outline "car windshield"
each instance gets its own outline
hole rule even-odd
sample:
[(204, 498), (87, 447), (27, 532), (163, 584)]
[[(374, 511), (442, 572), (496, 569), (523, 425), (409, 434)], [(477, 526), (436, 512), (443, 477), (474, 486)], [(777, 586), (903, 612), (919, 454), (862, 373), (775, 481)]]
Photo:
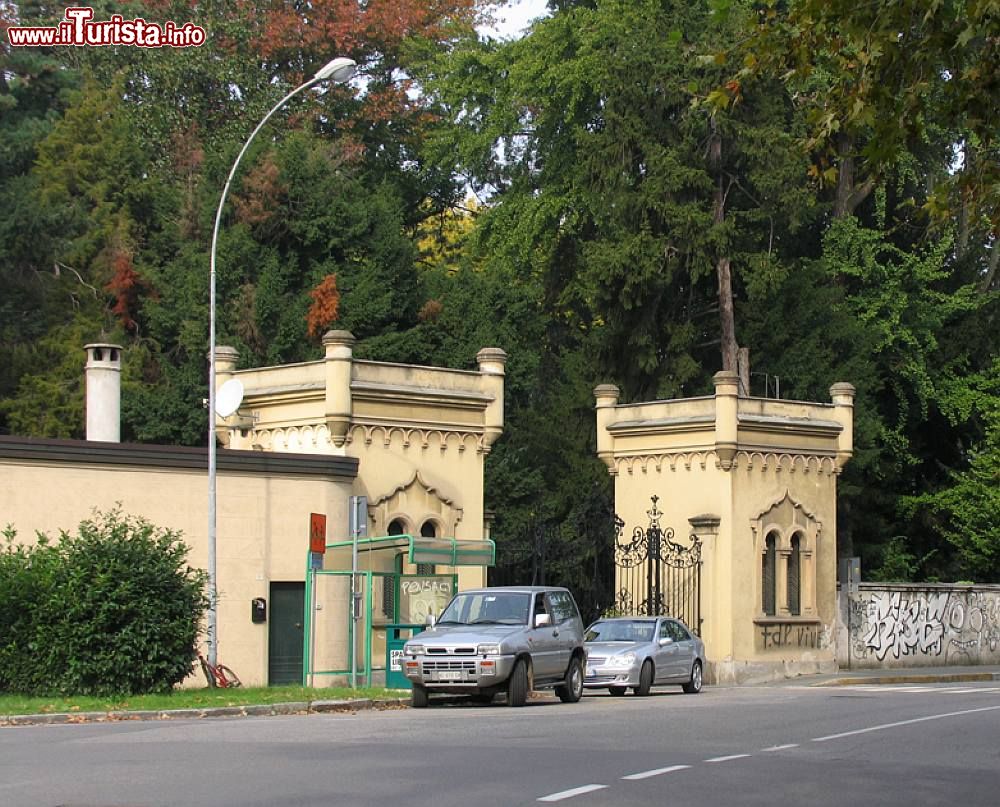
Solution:
[(609, 620), (597, 622), (590, 626), (585, 638), (586, 642), (648, 642), (652, 641), (655, 625), (653, 621), (627, 620)]
[(471, 592), (457, 594), (441, 614), (437, 624), (527, 624), (530, 599), (529, 593), (499, 592)]

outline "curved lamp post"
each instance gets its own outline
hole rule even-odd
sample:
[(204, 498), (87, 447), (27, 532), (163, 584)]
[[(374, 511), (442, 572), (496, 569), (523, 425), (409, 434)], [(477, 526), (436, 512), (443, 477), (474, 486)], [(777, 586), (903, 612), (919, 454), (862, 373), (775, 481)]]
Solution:
[(257, 134), (278, 109), (300, 92), (326, 80), (342, 83), (349, 81), (354, 74), (356, 63), (350, 59), (339, 56), (323, 66), (315, 75), (282, 98), (264, 117), (252, 132), (239, 153), (230, 171), (221, 196), (215, 218), (211, 247), (210, 265), (209, 382), (208, 470), (209, 482), (208, 507), (208, 567), (210, 604), (208, 614), (208, 630), (209, 660), (212, 665), (217, 663), (218, 632), (217, 627), (216, 542), (216, 388), (216, 363), (215, 359), (216, 325), (216, 250), (222, 212), (230, 186), (241, 160)]

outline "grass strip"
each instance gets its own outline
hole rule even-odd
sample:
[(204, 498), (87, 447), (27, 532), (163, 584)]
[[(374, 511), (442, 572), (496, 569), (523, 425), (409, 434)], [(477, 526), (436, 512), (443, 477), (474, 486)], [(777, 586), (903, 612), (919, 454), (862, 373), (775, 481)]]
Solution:
[(121, 711), (150, 711), (260, 705), (291, 702), (363, 699), (381, 700), (407, 697), (408, 691), (379, 688), (362, 688), (354, 689), (347, 687), (313, 688), (297, 686), (277, 686), (273, 687), (224, 689), (192, 688), (179, 689), (167, 694), (134, 695), (111, 698), (80, 696), (26, 696), (14, 694), (0, 694), (0, 715), (17, 715)]

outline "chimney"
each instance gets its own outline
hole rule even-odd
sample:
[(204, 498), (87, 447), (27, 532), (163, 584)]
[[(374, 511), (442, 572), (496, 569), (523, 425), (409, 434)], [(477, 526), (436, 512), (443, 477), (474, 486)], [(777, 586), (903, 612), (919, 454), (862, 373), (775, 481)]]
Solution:
[(87, 353), (87, 361), (85, 370), (86, 384), (86, 439), (90, 441), (120, 442), (120, 394), (121, 346), (107, 343), (93, 343), (84, 346)]

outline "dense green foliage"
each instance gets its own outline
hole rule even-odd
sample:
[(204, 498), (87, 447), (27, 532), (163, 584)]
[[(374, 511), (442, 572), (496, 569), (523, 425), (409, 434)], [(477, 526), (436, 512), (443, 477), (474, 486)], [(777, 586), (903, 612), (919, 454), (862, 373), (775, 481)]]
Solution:
[(0, 691), (33, 695), (68, 694), (104, 696), (167, 692), (189, 675), (202, 616), (207, 606), (205, 572), (187, 566), (187, 548), (176, 534), (115, 510), (82, 522), (75, 534), (62, 533), (57, 544), (42, 537), (31, 547), (16, 544), (13, 530), (5, 530), (6, 545), (0, 551)]
[[(497, 345), (509, 352), (505, 432), (487, 462), (486, 494), (502, 553), (538, 522), (573, 526), (549, 555), (549, 573), (582, 588), (611, 503), (611, 479), (596, 458), (592, 387), (618, 383), (625, 401), (710, 393), (713, 372), (732, 365), (737, 347), (749, 349), (752, 394), (825, 401), (835, 380), (856, 385), (856, 454), (840, 479), (839, 553), (861, 555), (864, 575), (1000, 581), (997, 357), (1000, 345), (996, 178), (996, 0), (849, 3), (814, 0), (559, 0), (522, 40), (492, 41), (474, 34), (472, 0), (364, 4), (363, 16), (345, 15), (348, 4), (319, 0), (305, 20), (297, 5), (149, 0), (128, 5), (140, 17), (198, 21), (210, 36), (202, 49), (12, 49), (0, 53), (0, 433), (82, 437), (82, 344), (107, 338), (124, 344), (123, 437), (130, 440), (200, 444), (204, 439), (208, 252), (215, 207), (229, 167), (253, 124), (291, 87), (337, 52), (358, 60), (363, 80), (306, 94), (280, 113), (246, 156), (228, 199), (218, 251), (219, 343), (237, 346), (242, 367), (319, 358), (318, 334), (328, 327), (352, 330), (360, 357), (471, 368), (478, 348)], [(60, 11), (29, 2), (15, 6), (22, 21), (49, 20)], [(318, 288), (337, 304), (314, 308)]]

